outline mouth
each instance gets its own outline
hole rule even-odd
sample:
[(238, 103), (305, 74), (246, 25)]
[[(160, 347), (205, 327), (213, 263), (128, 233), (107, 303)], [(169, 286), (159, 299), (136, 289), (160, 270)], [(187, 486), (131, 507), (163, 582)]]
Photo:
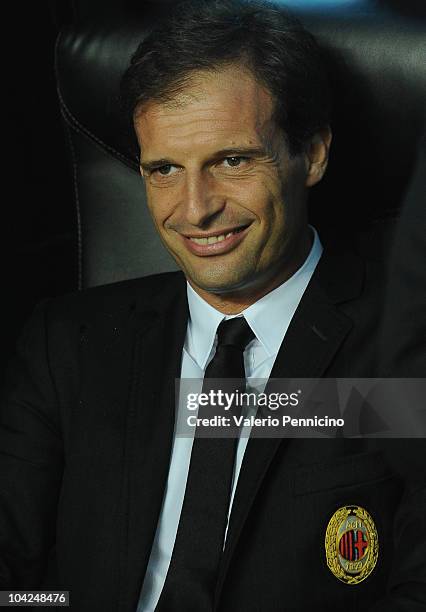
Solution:
[(233, 228), (227, 228), (207, 233), (202, 233), (190, 235), (182, 235), (183, 240), (186, 247), (190, 252), (200, 256), (216, 255), (226, 253), (235, 248), (244, 239), (250, 224)]

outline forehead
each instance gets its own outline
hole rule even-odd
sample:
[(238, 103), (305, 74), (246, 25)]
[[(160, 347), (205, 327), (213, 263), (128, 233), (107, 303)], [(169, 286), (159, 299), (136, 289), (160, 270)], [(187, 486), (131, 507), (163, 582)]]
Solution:
[(252, 74), (245, 68), (238, 66), (232, 66), (212, 72), (196, 72), (185, 88), (170, 101), (166, 103), (151, 101), (138, 110), (135, 116), (135, 127), (142, 151), (167, 145), (168, 150), (192, 150), (196, 147), (204, 147), (264, 144), (264, 140), (272, 136), (275, 128), (272, 118), (274, 105), (270, 92), (256, 81)]

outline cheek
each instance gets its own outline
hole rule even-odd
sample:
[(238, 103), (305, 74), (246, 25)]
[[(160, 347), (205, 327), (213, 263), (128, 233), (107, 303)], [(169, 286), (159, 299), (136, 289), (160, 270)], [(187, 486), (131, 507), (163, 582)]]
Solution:
[(227, 186), (224, 185), (229, 201), (237, 202), (239, 206), (243, 207), (255, 215), (261, 223), (266, 223), (274, 218), (275, 201), (278, 200), (279, 187), (275, 178), (271, 173), (265, 172), (257, 172), (256, 175), (247, 179), (234, 179), (234, 181), (229, 181)]
[(258, 183), (255, 189), (252, 190), (251, 195), (253, 210), (258, 217), (260, 224), (264, 227), (264, 231), (268, 233), (268, 235), (272, 236), (281, 232), (285, 216), (285, 201), (278, 185), (270, 181), (264, 181)]
[(162, 226), (173, 213), (174, 207), (173, 201), (175, 201), (171, 189), (166, 189), (162, 188), (158, 189), (147, 186), (146, 192), (148, 208), (157, 227), (161, 230)]
[(258, 181), (251, 193), (251, 200), (260, 225), (256, 240), (258, 240), (257, 247), (261, 251), (260, 261), (270, 262), (271, 257), (281, 257), (282, 251), (284, 247), (284, 238), (288, 224), (287, 215), (287, 205), (282, 183), (277, 178), (272, 179), (268, 176), (261, 181)]

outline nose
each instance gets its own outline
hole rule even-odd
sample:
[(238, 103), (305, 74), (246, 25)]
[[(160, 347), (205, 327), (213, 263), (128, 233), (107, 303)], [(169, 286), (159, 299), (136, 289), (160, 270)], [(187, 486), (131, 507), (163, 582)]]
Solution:
[(213, 220), (216, 215), (222, 211), (225, 206), (225, 198), (216, 192), (213, 178), (206, 173), (196, 171), (192, 172), (187, 172), (184, 189), (183, 198), (183, 203), (185, 210), (185, 219), (188, 224), (201, 228), (206, 226)]

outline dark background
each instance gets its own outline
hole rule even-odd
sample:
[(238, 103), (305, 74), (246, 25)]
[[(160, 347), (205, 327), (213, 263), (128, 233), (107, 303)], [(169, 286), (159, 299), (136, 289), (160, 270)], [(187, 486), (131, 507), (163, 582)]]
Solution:
[[(3, 25), (3, 41), (7, 41), (3, 59), (3, 82), (9, 108), (4, 112), (3, 133), (3, 150), (9, 162), (3, 174), (5, 180), (3, 192), (3, 238), (1, 242), (3, 267), (3, 330), (0, 354), (1, 372), (21, 327), (36, 303), (45, 298), (77, 289), (77, 229), (71, 172), (63, 127), (57, 101), (54, 68), (54, 48), (57, 35), (61, 28), (73, 20), (88, 20), (118, 16), (123, 13), (141, 13), (149, 2), (141, 0), (45, 0), (30, 8), (14, 7), (6, 14)], [(418, 19), (426, 19), (426, 5), (425, 0), (372, 0), (369, 4), (373, 10), (387, 8)], [(174, 0), (154, 0), (168, 5)], [(360, 0), (360, 4), (366, 5), (366, 0)]]

